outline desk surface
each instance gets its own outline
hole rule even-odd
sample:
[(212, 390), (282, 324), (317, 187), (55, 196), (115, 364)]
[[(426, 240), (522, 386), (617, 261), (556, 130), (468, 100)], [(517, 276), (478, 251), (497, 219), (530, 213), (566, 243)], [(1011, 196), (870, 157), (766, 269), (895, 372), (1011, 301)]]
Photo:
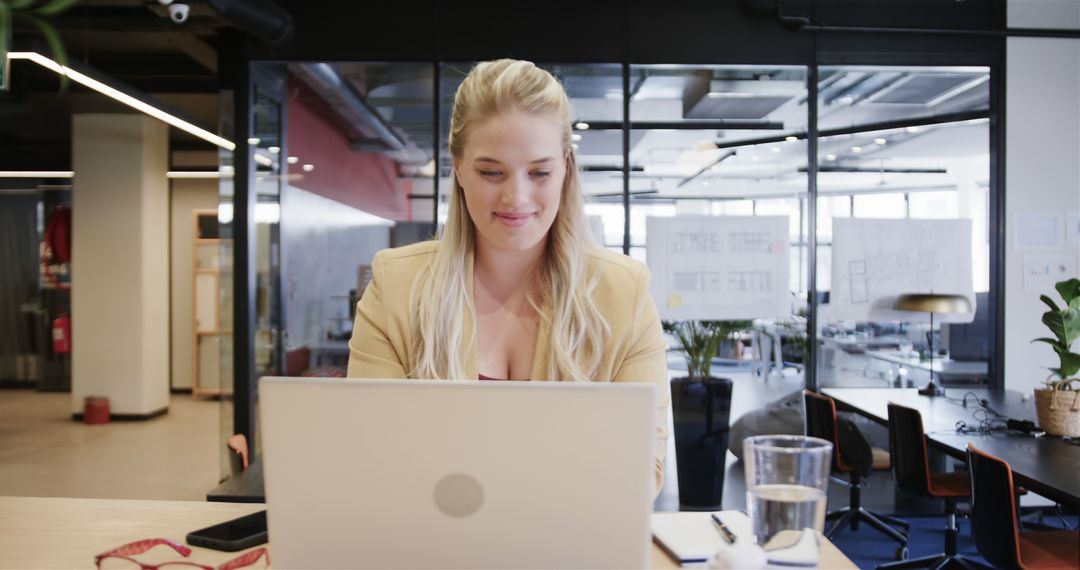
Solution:
[[(163, 537), (182, 542), (189, 531), (264, 509), (264, 504), (95, 499), (16, 497), (0, 497), (0, 568), (81, 568), (92, 567), (94, 555), (139, 539)], [(821, 567), (852, 569), (857, 567), (830, 542), (826, 540), (822, 542)], [(240, 554), (220, 552), (194, 546), (190, 560), (216, 566)], [(652, 550), (651, 568), (676, 568), (680, 567), (654, 544)], [(169, 548), (157, 547), (142, 558), (149, 562), (161, 562), (178, 558)]]
[(887, 424), (889, 402), (894, 402), (920, 411), (928, 438), (932, 445), (957, 458), (965, 459), (967, 443), (972, 443), (979, 449), (1008, 461), (1019, 483), (1040, 495), (1065, 504), (1080, 506), (1080, 445), (1055, 437), (1036, 437), (1008, 432), (997, 432), (989, 434), (958, 434), (955, 427), (959, 420), (973, 426), (977, 423), (972, 413), (979, 407), (970, 397), (966, 408), (960, 404), (961, 397), (970, 392), (987, 401), (994, 410), (1008, 418), (1036, 420), (1036, 414), (1033, 399), (1023, 400), (1017, 391), (992, 391), (982, 388), (947, 390), (947, 398), (920, 396), (915, 389), (863, 388), (826, 388), (822, 393), (882, 424)]
[[(933, 363), (933, 372), (939, 376), (950, 377), (983, 378), (988, 377), (988, 363), (984, 361), (956, 361), (946, 357), (935, 357)], [(899, 351), (879, 350), (866, 350), (867, 356), (888, 362), (912, 368), (917, 368), (928, 371), (930, 370), (930, 360), (921, 360), (919, 356), (906, 356)]]

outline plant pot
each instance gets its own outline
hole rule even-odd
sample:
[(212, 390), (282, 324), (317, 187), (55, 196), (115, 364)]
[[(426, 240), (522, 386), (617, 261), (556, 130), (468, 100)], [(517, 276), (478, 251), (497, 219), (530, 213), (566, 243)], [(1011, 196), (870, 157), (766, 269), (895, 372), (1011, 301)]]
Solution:
[(1080, 437), (1080, 391), (1074, 390), (1059, 390), (1037, 389), (1034, 391), (1037, 416), (1039, 427), (1049, 435), (1075, 437)]
[(721, 507), (729, 433), (729, 419), (731, 403), (732, 383), (730, 379), (710, 377), (703, 381), (685, 377), (672, 380), (671, 387), (673, 418), (680, 503), (682, 507), (719, 510)]

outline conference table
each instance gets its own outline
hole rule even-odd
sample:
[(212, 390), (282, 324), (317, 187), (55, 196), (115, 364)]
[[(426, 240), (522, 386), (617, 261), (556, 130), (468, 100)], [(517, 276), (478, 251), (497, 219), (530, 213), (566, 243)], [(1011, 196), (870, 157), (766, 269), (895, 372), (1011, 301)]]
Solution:
[[(92, 568), (95, 555), (128, 543), (149, 538), (168, 538), (181, 543), (189, 531), (265, 509), (265, 504), (244, 503), (22, 497), (0, 497), (0, 568), (34, 569), (39, 568)], [(853, 569), (858, 568), (830, 542), (822, 537), (820, 568)], [(207, 565), (217, 566), (240, 555), (192, 546), (191, 561)], [(146, 563), (159, 563), (181, 559), (169, 547), (159, 546), (136, 558)], [(653, 543), (649, 567), (660, 569), (679, 568), (678, 564)], [(271, 543), (267, 546), (272, 556), (273, 548)]]
[[(888, 404), (892, 402), (918, 410), (921, 414), (928, 441), (934, 447), (953, 457), (965, 460), (967, 444), (1009, 462), (1018, 484), (1038, 494), (1064, 505), (1080, 506), (1080, 438), (1071, 440), (1047, 435), (1039, 437), (1014, 431), (996, 430), (986, 433), (962, 433), (957, 427), (959, 421), (970, 427), (978, 426), (980, 417), (987, 417), (978, 400), (985, 400), (993, 411), (1007, 418), (1037, 422), (1033, 398), (1025, 398), (1017, 391), (980, 388), (946, 390), (946, 396), (922, 396), (914, 389), (870, 388), (823, 388), (821, 393), (834, 399), (841, 409), (846, 408), (884, 425), (888, 424)], [(1001, 426), (1004, 421), (995, 421), (994, 426)]]

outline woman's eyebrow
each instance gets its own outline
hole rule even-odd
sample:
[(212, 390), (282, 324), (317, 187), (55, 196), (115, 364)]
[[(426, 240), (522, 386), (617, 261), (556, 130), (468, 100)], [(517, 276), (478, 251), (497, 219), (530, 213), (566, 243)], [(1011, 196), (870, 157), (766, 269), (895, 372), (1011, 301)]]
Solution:
[[(491, 157), (479, 156), (474, 158), (474, 162), (488, 162), (498, 164), (503, 164), (498, 160)], [(529, 162), (529, 164), (536, 164), (554, 161), (554, 157), (545, 157), (543, 158), (537, 159)]]

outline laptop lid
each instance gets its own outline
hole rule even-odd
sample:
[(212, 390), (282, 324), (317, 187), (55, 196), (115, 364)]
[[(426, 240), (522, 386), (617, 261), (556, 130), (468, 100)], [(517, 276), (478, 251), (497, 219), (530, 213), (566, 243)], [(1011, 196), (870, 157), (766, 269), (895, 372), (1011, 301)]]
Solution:
[(271, 551), (275, 568), (642, 568), (648, 564), (650, 549), (649, 517), (653, 493), (656, 392), (652, 385), (628, 383), (472, 382), (288, 378), (263, 378), (259, 387), (264, 470)]

